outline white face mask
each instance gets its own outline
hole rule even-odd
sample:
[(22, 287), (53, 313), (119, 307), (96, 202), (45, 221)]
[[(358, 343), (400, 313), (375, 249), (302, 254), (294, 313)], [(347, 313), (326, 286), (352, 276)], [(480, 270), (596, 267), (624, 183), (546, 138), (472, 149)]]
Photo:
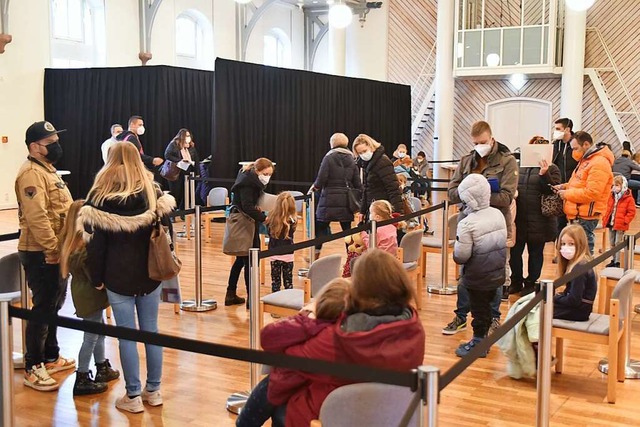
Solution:
[(563, 257), (568, 260), (572, 260), (574, 258), (576, 249), (575, 250), (575, 246), (571, 246), (565, 245), (566, 246), (561, 246), (560, 252)]
[(564, 134), (564, 132), (559, 130), (554, 130), (552, 138), (554, 139), (552, 140), (559, 140), (563, 138)]
[(474, 148), (476, 152), (481, 156), (479, 157), (486, 157), (490, 152), (492, 148), (493, 147), (489, 144), (476, 144)]
[(191, 137), (185, 137), (185, 142), (188, 144), (192, 143), (191, 142)]
[(258, 177), (262, 184), (266, 186), (269, 182), (270, 180), (270, 176), (266, 175), (258, 175)]
[(364, 161), (370, 161), (373, 155), (373, 152), (369, 151), (362, 153), (358, 156)]
[(145, 128), (142, 124), (140, 127), (138, 127), (136, 131), (137, 135), (143, 135), (145, 132)]
[(403, 158), (407, 155), (405, 154), (407, 153), (401, 152), (398, 153), (398, 158), (402, 159)]

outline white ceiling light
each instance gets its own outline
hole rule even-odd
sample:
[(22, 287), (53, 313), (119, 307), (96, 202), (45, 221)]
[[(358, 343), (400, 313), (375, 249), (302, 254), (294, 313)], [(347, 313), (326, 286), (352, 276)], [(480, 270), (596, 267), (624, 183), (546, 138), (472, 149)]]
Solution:
[(566, 0), (566, 6), (575, 11), (585, 11), (587, 10), (594, 5), (595, 1), (596, 0)]
[(495, 67), (499, 65), (500, 63), (500, 56), (496, 53), (491, 53), (487, 55), (486, 60), (487, 66), (491, 67)]
[(234, 0), (238, 3), (243, 4), (247, 4), (251, 2), (253, 0)]
[(329, 12), (329, 23), (332, 27), (337, 28), (345, 28), (351, 23), (353, 14), (351, 8), (344, 4), (335, 4), (330, 7)]
[(525, 85), (527, 80), (525, 75), (520, 73), (516, 73), (511, 75), (509, 81), (512, 86), (518, 91), (520, 91), (524, 85)]

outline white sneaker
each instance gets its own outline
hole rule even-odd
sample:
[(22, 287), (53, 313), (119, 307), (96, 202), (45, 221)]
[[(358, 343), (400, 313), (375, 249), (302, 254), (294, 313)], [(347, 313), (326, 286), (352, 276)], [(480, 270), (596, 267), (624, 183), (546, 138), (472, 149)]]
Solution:
[(147, 402), (150, 406), (159, 406), (163, 404), (163, 402), (161, 394), (159, 390), (151, 392), (147, 391), (146, 386), (145, 389), (142, 391), (141, 398), (143, 402)]
[(24, 377), (23, 384), (36, 390), (41, 391), (53, 391), (59, 389), (59, 383), (50, 376), (43, 362), (41, 364), (34, 366), (29, 371), (25, 372)]
[(133, 413), (139, 413), (144, 412), (144, 406), (141, 397), (139, 396), (133, 398), (129, 398), (126, 394), (124, 396), (116, 400), (116, 408), (125, 411)]

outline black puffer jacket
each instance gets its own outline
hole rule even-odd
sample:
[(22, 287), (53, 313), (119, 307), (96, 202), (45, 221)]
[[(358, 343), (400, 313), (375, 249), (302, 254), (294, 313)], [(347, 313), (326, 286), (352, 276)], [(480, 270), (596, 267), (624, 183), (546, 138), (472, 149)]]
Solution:
[(364, 188), (363, 197), (361, 205), (361, 214), (368, 215), (369, 208), (372, 202), (376, 200), (386, 200), (390, 202), (395, 212), (403, 214), (404, 210), (402, 200), (401, 193), (392, 162), (384, 153), (384, 147), (381, 146), (374, 151), (373, 156), (370, 161), (366, 162), (359, 160), (358, 165), (364, 169)]
[(258, 235), (259, 224), (265, 221), (266, 215), (263, 211), (258, 208), (258, 202), (264, 191), (264, 186), (253, 169), (247, 171), (241, 170), (238, 175), (234, 184), (231, 189), (231, 204), (255, 220), (256, 230), (254, 237), (254, 243), (253, 247), (259, 247), (259, 233)]
[(560, 171), (556, 165), (551, 164), (545, 175), (541, 176), (539, 174), (540, 168), (520, 168), (519, 174), (516, 221), (516, 241), (521, 242), (541, 243), (554, 241), (557, 234), (557, 218), (543, 216), (541, 209), (541, 196), (544, 194), (552, 194), (552, 189), (548, 186), (560, 184), (561, 180)]
[(353, 188), (361, 190), (362, 186), (357, 166), (350, 151), (344, 148), (338, 148), (330, 151), (326, 154), (321, 163), (316, 180), (313, 185), (315, 189), (321, 191), (316, 214), (316, 219), (321, 222), (344, 221), (351, 221), (353, 218), (353, 214), (349, 209), (348, 203), (347, 182)]
[[(99, 205), (92, 203), (90, 194), (80, 213), (80, 223), (84, 229), (87, 242), (87, 264), (93, 286), (98, 288), (102, 283), (111, 291), (121, 295), (134, 296), (149, 294), (159, 286), (160, 282), (149, 278), (148, 265), (149, 243), (153, 225), (156, 220), (156, 213), (148, 208), (147, 197), (141, 193), (136, 193), (122, 201), (108, 200)], [(157, 213), (163, 216), (163, 223), (170, 224), (166, 216), (175, 206), (175, 199), (166, 193), (157, 199)]]

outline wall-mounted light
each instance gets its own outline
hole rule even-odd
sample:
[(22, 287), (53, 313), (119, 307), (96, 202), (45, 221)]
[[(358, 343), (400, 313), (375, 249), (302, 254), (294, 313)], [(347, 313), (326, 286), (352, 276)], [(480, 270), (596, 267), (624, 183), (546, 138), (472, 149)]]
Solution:
[(491, 67), (495, 67), (499, 65), (500, 63), (500, 56), (496, 53), (489, 53), (486, 58), (486, 62), (487, 66)]
[(571, 9), (577, 11), (585, 11), (587, 10), (594, 5), (595, 1), (596, 0), (566, 0), (566, 6)]
[(520, 73), (516, 73), (511, 75), (509, 79), (509, 83), (518, 91), (520, 91), (525, 84), (526, 84), (527, 80), (525, 75)]
[(342, 3), (331, 5), (328, 16), (329, 18), (329, 23), (332, 27), (342, 29), (340, 28), (345, 28), (351, 23), (353, 14), (352, 9), (348, 6)]

